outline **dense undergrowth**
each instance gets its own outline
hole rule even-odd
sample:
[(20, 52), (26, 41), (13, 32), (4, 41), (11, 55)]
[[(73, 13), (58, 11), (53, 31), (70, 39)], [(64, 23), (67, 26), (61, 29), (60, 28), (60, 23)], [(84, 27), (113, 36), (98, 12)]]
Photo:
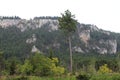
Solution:
[(56, 76), (52, 77), (46, 77), (32, 76), (2, 76), (1, 75), (0, 80), (120, 80), (120, 74), (118, 73), (108, 73), (106, 74), (96, 74), (92, 75), (88, 74), (90, 75), (87, 74), (75, 76), (60, 76), (54, 77)]

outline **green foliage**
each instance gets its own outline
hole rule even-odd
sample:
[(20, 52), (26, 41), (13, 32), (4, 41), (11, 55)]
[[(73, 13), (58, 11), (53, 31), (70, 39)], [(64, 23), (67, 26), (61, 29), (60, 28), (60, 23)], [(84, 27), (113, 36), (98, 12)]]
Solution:
[(74, 19), (74, 14), (73, 16), (69, 10), (67, 10), (64, 12), (66, 13), (61, 15), (63, 16), (58, 19), (60, 27), (59, 25), (59, 29), (63, 30), (64, 32), (68, 34), (72, 32), (75, 32), (76, 28), (77, 21), (75, 20)]
[(33, 64), (33, 70), (35, 75), (40, 76), (48, 76), (50, 73), (50, 69), (51, 63), (50, 59), (46, 57), (39, 53), (35, 53), (34, 57), (33, 55), (31, 59), (30, 59), (32, 66)]
[(87, 75), (79, 75), (75, 78), (78, 80), (89, 80), (90, 77)]
[(43, 55), (39, 53), (35, 53), (35, 55), (30, 59), (31, 63), (33, 66), (33, 70), (35, 75), (39, 76), (43, 76), (54, 75), (60, 75), (64, 73), (64, 68), (56, 65), (58, 63), (58, 59), (57, 58), (53, 58), (51, 59), (47, 57), (46, 57)]
[(105, 33), (104, 33), (102, 29), (101, 31), (97, 32), (99, 31), (95, 31), (90, 34), (92, 39), (96, 41), (102, 39), (106, 40), (110, 39), (114, 39), (114, 36), (113, 35), (109, 36)]
[(92, 80), (120, 80), (120, 74), (112, 73), (114, 74), (98, 74), (94, 75), (89, 79)]
[(59, 66), (58, 63), (58, 61), (59, 63), (58, 58), (53, 58), (51, 59), (47, 57), (40, 53), (33, 53), (35, 54), (31, 55), (31, 57), (23, 61), (25, 62), (22, 64), (15, 58), (10, 58), (10, 61), (9, 59), (6, 61), (5, 70), (1, 71), (1, 74), (4, 75), (16, 75), (14, 74), (19, 75), (29, 75), (44, 76), (56, 76), (54, 75), (58, 76), (63, 74), (65, 70), (64, 67)]
[(31, 53), (28, 51), (32, 49), (30, 49), (31, 45), (26, 44), (26, 42), (25, 42), (28, 36), (32, 34), (28, 31), (29, 32), (21, 32), (20, 29), (19, 29), (15, 26), (11, 26), (7, 28), (0, 28), (0, 50), (4, 51), (4, 54), (5, 58), (9, 58), (15, 56), (17, 56), (19, 58), (23, 58), (29, 53)]
[(76, 80), (74, 76), (68, 77), (69, 76), (63, 77), (45, 77), (31, 76), (16, 76), (12, 77), (8, 77), (5, 79), (6, 78), (2, 79), (0, 80)]
[[(5, 70), (4, 69), (5, 64), (5, 60), (3, 55), (4, 53), (0, 51), (0, 71), (1, 71)], [(1, 75), (3, 74), (0, 72), (0, 76)]]
[(108, 68), (107, 64), (102, 65), (104, 66), (100, 66), (100, 70), (99, 68), (98, 73), (103, 73), (101, 74), (110, 73), (112, 72), (112, 70)]
[(24, 76), (8, 76), (8, 78), (7, 76), (5, 80), (29, 80), (28, 77)]
[(17, 68), (18, 70), (18, 64), (19, 66), (20, 62), (16, 57), (11, 57), (13, 58), (8, 58), (10, 59), (6, 60), (5, 68), (5, 72), (9, 72), (9, 75), (14, 75), (18, 73)]
[(75, 32), (76, 28), (77, 24), (76, 26), (77, 22), (74, 18), (74, 14), (73, 16), (69, 10), (66, 10), (64, 14), (60, 14), (62, 15), (62, 17), (58, 19), (59, 23), (59, 29), (63, 31), (68, 37), (69, 42), (68, 40), (69, 44), (70, 56), (70, 71), (71, 73), (73, 68), (72, 67), (72, 62), (73, 64), (72, 59), (72, 51), (71, 40), (71, 36), (72, 32)]
[(51, 62), (52, 61), (51, 71), (52, 69), (53, 75), (60, 75), (64, 73), (65, 71), (64, 67), (61, 67), (56, 65), (58, 62), (58, 58), (52, 58)]
[(32, 72), (33, 68), (33, 67), (29, 60), (25, 60), (24, 64), (21, 66), (20, 67), (20, 72), (25, 75), (25, 74), (30, 75), (33, 71)]
[(57, 77), (46, 77), (32, 76), (6, 76), (8, 77), (1, 76), (0, 80), (120, 80), (120, 74), (114, 73), (110, 74), (95, 74), (90, 76), (86, 75), (80, 75), (76, 77), (74, 76), (66, 76), (64, 77), (65, 76)]
[(9, 71), (5, 70), (1, 71), (1, 74), (5, 76), (8, 76), (9, 75)]
[(111, 60), (107, 59), (101, 59), (103, 60), (98, 60), (95, 62), (95, 66), (96, 70), (99, 70), (99, 67), (105, 65), (103, 64), (107, 64), (107, 65), (112, 71), (116, 72), (120, 71), (119, 70), (118, 60), (117, 62), (116, 59), (109, 59)]

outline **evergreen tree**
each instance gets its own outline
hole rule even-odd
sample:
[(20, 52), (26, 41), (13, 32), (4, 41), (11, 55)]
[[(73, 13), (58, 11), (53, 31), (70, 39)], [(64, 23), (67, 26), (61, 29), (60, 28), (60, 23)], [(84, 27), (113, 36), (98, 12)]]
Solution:
[(66, 35), (68, 37), (69, 43), (70, 57), (70, 72), (72, 72), (72, 53), (71, 40), (71, 36), (74, 31), (75, 33), (77, 21), (74, 19), (74, 14), (73, 16), (69, 10), (66, 10), (64, 14), (60, 14), (63, 16), (58, 19), (60, 27), (59, 25), (59, 29), (63, 31)]

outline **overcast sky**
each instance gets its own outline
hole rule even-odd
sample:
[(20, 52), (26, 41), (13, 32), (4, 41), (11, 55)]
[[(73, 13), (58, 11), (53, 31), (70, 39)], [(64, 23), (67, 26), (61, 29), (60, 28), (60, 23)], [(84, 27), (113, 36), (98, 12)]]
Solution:
[(80, 23), (91, 24), (97, 25), (100, 28), (106, 30), (115, 31), (113, 32), (118, 32), (120, 33), (120, 0), (0, 0), (0, 16), (18, 16), (22, 18), (28, 19), (32, 18), (36, 16), (61, 16), (60, 13), (62, 13), (66, 10), (68, 9), (73, 13), (71, 14), (75, 14), (76, 18)]

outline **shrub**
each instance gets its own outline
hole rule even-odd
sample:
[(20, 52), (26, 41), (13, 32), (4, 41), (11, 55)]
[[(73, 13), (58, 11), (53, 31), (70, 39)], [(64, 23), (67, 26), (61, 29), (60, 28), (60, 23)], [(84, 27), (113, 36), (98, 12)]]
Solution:
[(75, 78), (78, 80), (89, 80), (90, 77), (86, 75), (79, 75)]
[(102, 65), (104, 66), (100, 66), (100, 70), (99, 68), (98, 73), (103, 73), (101, 74), (107, 73), (111, 73), (112, 71), (112, 70), (108, 68), (107, 64)]
[(24, 76), (21, 76), (17, 77), (7, 77), (6, 80), (29, 80), (28, 77)]

